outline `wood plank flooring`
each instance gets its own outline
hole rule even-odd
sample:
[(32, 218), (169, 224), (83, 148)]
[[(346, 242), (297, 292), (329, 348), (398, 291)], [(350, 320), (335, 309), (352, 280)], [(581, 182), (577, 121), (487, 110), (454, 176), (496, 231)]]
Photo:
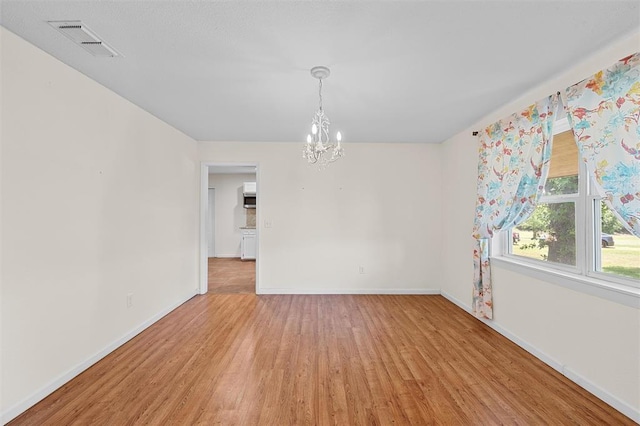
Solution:
[(209, 294), (196, 296), (16, 419), (11, 425), (213, 425), (317, 425), (532, 424), (625, 425), (633, 422), (440, 296), (322, 295)]
[(255, 283), (256, 269), (256, 265), (255, 260), (242, 260), (238, 258), (208, 258), (208, 292), (221, 294), (232, 293), (244, 293), (246, 294), (255, 293), (256, 281)]

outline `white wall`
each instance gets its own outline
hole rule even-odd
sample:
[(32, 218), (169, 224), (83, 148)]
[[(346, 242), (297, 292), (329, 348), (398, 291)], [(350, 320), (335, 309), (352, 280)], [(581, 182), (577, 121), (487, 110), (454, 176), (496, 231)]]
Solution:
[[(494, 325), (512, 334), (515, 338), (538, 351), (587, 386), (628, 415), (640, 415), (640, 310), (542, 281), (502, 268), (494, 263), (492, 267), (494, 290)], [(619, 59), (638, 50), (640, 38), (636, 34), (594, 55), (568, 72), (553, 79), (481, 120), (475, 125), (445, 142), (442, 147), (443, 179), (443, 192), (445, 196), (443, 219), (443, 228), (447, 230), (447, 237), (443, 240), (442, 289), (444, 294), (469, 308), (471, 304), (472, 274), (472, 244), (471, 233), (474, 215), (477, 167), (477, 138), (471, 135), (472, 130), (478, 130), (511, 113), (517, 111), (543, 97), (569, 86), (612, 64)]]
[[(194, 141), (1, 27), (2, 140), (2, 303), (2, 414), (5, 421), (27, 408), (150, 321), (194, 295), (197, 285), (198, 199), (197, 145)], [(133, 306), (127, 309), (126, 294), (133, 293)]]
[(240, 228), (246, 225), (247, 210), (243, 206), (243, 182), (256, 182), (256, 174), (209, 174), (209, 188), (215, 188), (215, 253), (216, 257), (240, 257), (241, 253), (241, 235)]
[[(2, 305), (2, 300), (4, 300), (3, 269), (3, 245), (1, 241), (3, 233), (3, 201), (2, 191), (3, 183), (2, 163), (3, 161), (3, 143), (2, 145), (3, 135), (2, 131), (3, 125), (3, 107), (4, 91), (2, 82), (3, 78), (2, 56), (0, 56), (0, 423), (3, 419), (4, 405), (3, 406), (4, 396), (4, 392), (2, 388), (2, 383), (4, 383), (4, 375), (2, 366), (4, 365), (3, 345), (3, 338), (5, 326)], [(3, 45), (5, 32), (0, 28), (0, 49)]]
[[(257, 205), (259, 234), (258, 285), (261, 293), (291, 293), (426, 292), (440, 288), (440, 243), (442, 235), (440, 202), (442, 197), (441, 186), (440, 146), (420, 144), (346, 144), (347, 156), (321, 172), (301, 159), (302, 143), (236, 143), (200, 142), (200, 158), (203, 162), (240, 163), (258, 163), (258, 190)], [(364, 266), (364, 274), (359, 273), (359, 266)], [(271, 228), (264, 227), (265, 222), (271, 222)]]

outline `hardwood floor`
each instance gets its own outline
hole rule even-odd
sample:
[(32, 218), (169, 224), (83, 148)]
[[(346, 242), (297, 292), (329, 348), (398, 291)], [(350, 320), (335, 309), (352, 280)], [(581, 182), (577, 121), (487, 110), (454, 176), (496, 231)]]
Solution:
[(322, 295), (286, 295), (210, 294), (195, 297), (16, 419), (12, 424), (39, 425), (190, 425), (194, 424), (251, 425), (312, 425), (533, 424), (625, 425), (633, 422), (440, 296)]
[(256, 282), (255, 284), (256, 266), (255, 260), (241, 260), (238, 258), (208, 258), (208, 292), (221, 294), (232, 293), (255, 293)]

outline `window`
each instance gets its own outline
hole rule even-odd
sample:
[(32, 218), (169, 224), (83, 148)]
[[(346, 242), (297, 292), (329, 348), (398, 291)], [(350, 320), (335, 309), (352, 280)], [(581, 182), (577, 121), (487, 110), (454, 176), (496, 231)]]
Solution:
[(640, 280), (640, 238), (628, 233), (614, 214), (608, 209), (604, 203), (599, 202), (595, 208), (600, 217), (600, 250), (597, 250), (597, 255), (595, 261), (595, 271), (602, 272), (630, 278)]
[(599, 279), (640, 289), (640, 238), (628, 233), (618, 219), (605, 205), (591, 183), (585, 167), (579, 159), (578, 151), (571, 131), (565, 118), (556, 122), (548, 179), (538, 205), (528, 220), (511, 230), (503, 232), (502, 251), (504, 258), (516, 260), (531, 267)]

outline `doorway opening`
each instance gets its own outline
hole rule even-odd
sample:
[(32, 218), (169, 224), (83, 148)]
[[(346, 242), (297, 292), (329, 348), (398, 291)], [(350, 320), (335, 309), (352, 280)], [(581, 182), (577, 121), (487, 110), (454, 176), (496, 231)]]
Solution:
[(258, 233), (259, 197), (257, 192), (258, 184), (258, 164), (203, 163), (201, 169), (201, 241), (199, 293), (258, 293)]

